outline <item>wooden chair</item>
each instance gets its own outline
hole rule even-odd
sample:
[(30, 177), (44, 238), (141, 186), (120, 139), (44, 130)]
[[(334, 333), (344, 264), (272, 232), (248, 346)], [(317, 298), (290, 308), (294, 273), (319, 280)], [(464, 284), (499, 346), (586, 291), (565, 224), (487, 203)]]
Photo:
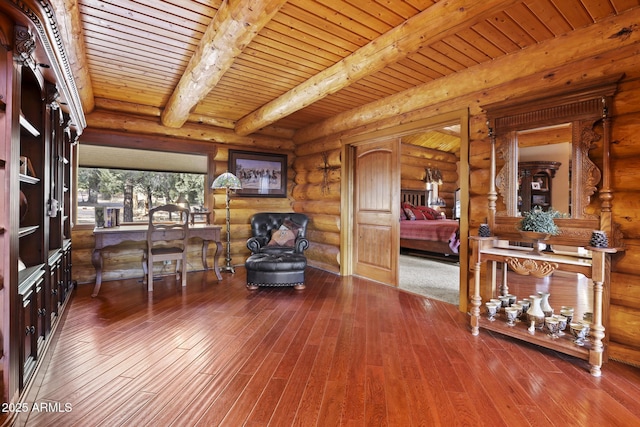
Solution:
[(143, 269), (148, 287), (148, 291), (153, 291), (153, 263), (176, 260), (176, 280), (180, 277), (182, 286), (186, 286), (187, 268), (187, 234), (189, 218), (189, 209), (171, 204), (156, 207), (150, 210), (147, 235), (147, 249), (143, 258)]

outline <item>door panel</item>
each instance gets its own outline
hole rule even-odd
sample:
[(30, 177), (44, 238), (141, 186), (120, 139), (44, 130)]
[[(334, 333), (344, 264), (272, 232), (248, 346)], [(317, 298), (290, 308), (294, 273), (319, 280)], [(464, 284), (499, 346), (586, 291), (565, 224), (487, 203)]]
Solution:
[(400, 201), (398, 191), (400, 184), (399, 155), (400, 139), (393, 139), (382, 142), (370, 143), (357, 146), (355, 153), (354, 206), (354, 274), (398, 287), (399, 220)]

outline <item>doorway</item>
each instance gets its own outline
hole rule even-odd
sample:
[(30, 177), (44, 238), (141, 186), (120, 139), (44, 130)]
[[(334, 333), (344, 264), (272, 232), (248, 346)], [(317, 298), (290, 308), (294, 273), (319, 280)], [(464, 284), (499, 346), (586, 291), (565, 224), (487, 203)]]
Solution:
[[(459, 249), (460, 271), (460, 294), (458, 307), (462, 311), (466, 311), (468, 303), (468, 230), (469, 182), (469, 169), (468, 154), (469, 132), (468, 110), (464, 109), (431, 118), (420, 120), (378, 131), (343, 139), (342, 166), (341, 207), (341, 249), (340, 259), (342, 275), (355, 275), (355, 265), (358, 236), (354, 231), (356, 227), (356, 209), (354, 203), (354, 194), (356, 178), (356, 153), (355, 148), (359, 145), (375, 143), (393, 138), (400, 138), (457, 123), (460, 128), (460, 157), (458, 169), (460, 194), (460, 218), (459, 225), (460, 245)], [(399, 251), (389, 251), (390, 259), (389, 264), (398, 266)], [(393, 172), (393, 179), (401, 182), (401, 171), (399, 166)], [(391, 241), (385, 242), (379, 241), (377, 245), (385, 245), (390, 248), (398, 244)], [(367, 279), (366, 272), (359, 272), (358, 275), (364, 274)], [(389, 221), (399, 221), (397, 217)], [(398, 194), (400, 190), (399, 184), (397, 188)]]
[(428, 130), (401, 137), (401, 202), (405, 208), (406, 214), (400, 222), (399, 288), (407, 291), (455, 305), (459, 304), (460, 279), (459, 248), (459, 214), (456, 209), (456, 203), (459, 199), (458, 191), (460, 178), (459, 166), (460, 160), (461, 130), (460, 123), (458, 119), (449, 123), (442, 124)]

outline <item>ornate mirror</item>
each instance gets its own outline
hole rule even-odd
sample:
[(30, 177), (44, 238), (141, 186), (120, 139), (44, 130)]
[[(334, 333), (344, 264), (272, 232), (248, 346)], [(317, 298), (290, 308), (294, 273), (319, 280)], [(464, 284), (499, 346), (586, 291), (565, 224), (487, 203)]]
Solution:
[(609, 180), (610, 108), (620, 75), (594, 81), (574, 85), (568, 90), (505, 101), (485, 106), (492, 146), (491, 177), (489, 200), (489, 223), (495, 233), (506, 237), (517, 234), (516, 225), (522, 213), (535, 207), (558, 210), (567, 217), (557, 221), (562, 233), (552, 239), (557, 243), (585, 246), (593, 229), (605, 230), (615, 242), (616, 238), (610, 216), (612, 195)]

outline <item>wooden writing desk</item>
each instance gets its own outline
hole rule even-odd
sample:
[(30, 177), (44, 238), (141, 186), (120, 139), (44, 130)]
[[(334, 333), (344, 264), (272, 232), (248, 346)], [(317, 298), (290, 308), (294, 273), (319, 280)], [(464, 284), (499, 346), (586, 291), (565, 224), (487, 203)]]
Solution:
[[(93, 297), (97, 296), (101, 287), (103, 262), (102, 259), (102, 249), (127, 241), (135, 241), (146, 242), (147, 238), (147, 224), (134, 225), (124, 225), (116, 227), (106, 228), (94, 228), (95, 244), (92, 256), (92, 263), (96, 271), (96, 281), (92, 296)], [(203, 243), (202, 248), (202, 260), (205, 270), (209, 269), (206, 257), (208, 250), (209, 242), (215, 242), (216, 246), (213, 268), (218, 280), (222, 280), (218, 263), (219, 256), (222, 251), (222, 244), (220, 239), (221, 227), (217, 226), (201, 224), (189, 226), (188, 231), (188, 238), (196, 237), (202, 239)]]

